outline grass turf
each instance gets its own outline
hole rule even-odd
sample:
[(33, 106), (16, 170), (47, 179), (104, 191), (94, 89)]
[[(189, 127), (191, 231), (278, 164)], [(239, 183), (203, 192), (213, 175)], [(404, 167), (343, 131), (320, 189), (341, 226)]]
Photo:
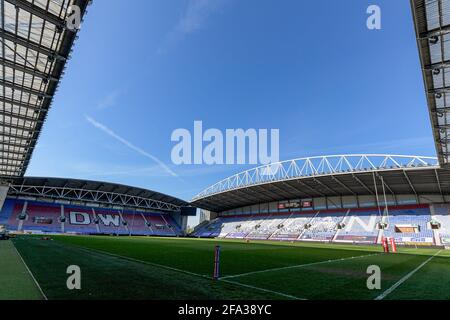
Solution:
[[(20, 237), (14, 240), (16, 245), (49, 299), (285, 299), (294, 298), (317, 299), (373, 299), (383, 292), (436, 253), (436, 249), (401, 249), (398, 254), (387, 255), (379, 254), (381, 247), (303, 243), (246, 242), (221, 240), (148, 238), (126, 237), (117, 238), (100, 237), (55, 236), (53, 241), (43, 241), (36, 237)], [(450, 255), (448, 251), (442, 251), (404, 283), (386, 297), (386, 299), (450, 299)], [(74, 264), (80, 266), (82, 271), (82, 291), (69, 291), (66, 287), (66, 267)], [(368, 290), (366, 286), (367, 275), (366, 270), (369, 265), (379, 265), (382, 271), (382, 290)], [(212, 273), (213, 249), (218, 244), (222, 246), (221, 267), (222, 282), (209, 280)]]
[(11, 241), (0, 241), (0, 300), (37, 300), (44, 299), (36, 284), (20, 258)]

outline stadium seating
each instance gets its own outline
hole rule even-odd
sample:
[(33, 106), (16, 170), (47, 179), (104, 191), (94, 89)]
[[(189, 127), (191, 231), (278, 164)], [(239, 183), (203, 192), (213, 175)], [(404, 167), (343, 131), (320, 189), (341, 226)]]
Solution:
[(336, 242), (345, 242), (368, 243), (376, 243), (379, 232), (378, 225), (381, 221), (380, 211), (376, 210), (356, 209), (352, 209), (346, 216), (341, 223), (341, 229), (337, 233), (335, 239)]
[(242, 227), (242, 229), (247, 229), (246, 223), (253, 223), (253, 220), (245, 217), (241, 218), (228, 218), (224, 220), (221, 220), (219, 237), (228, 238), (241, 238), (245, 237), (246, 233), (240, 231)]
[(434, 205), (434, 215), (432, 216), (432, 220), (438, 223), (439, 223), (439, 227), (438, 232), (440, 236), (441, 243), (445, 245), (450, 246), (450, 205), (448, 204), (440, 204), (438, 205)]
[(99, 233), (111, 234), (115, 232), (103, 232), (100, 229), (100, 223), (96, 225), (94, 214), (95, 210), (83, 207), (63, 205), (64, 215), (66, 219), (64, 226), (64, 231), (68, 233), (93, 234)]
[(166, 236), (175, 236), (179, 234), (179, 228), (174, 227), (174, 222), (171, 217), (169, 217), (165, 218), (163, 215), (159, 214), (149, 214), (151, 215), (146, 215), (145, 217), (148, 223), (150, 223), (150, 227), (153, 235)]
[(57, 232), (61, 232), (61, 224), (60, 220), (61, 214), (61, 210), (59, 206), (29, 202), (16, 202), (16, 203), (6, 200), (2, 213), (8, 215), (7, 224), (9, 230), (14, 231), (29, 231), (50, 232), (56, 230)]
[(167, 236), (178, 236), (182, 234), (181, 229), (172, 217), (168, 214), (152, 213), (145, 213), (99, 208), (91, 208), (80, 206), (69, 205), (20, 200), (7, 199), (0, 214), (0, 224), (7, 225), (8, 230), (29, 233), (59, 233), (82, 234), (97, 234)]
[(318, 213), (317, 211), (313, 213), (296, 213), (291, 215), (287, 220), (283, 222), (283, 224), (269, 239), (276, 240), (297, 240), (302, 234), (305, 228)]
[[(215, 237), (231, 239), (298, 241), (314, 241), (364, 243), (377, 243), (381, 237), (394, 237), (399, 244), (433, 244), (439, 242), (445, 244), (450, 243), (450, 204), (433, 205), (433, 210), (427, 205), (401, 206), (389, 208), (389, 215), (376, 209), (327, 210), (299, 212), (275, 212), (263, 214), (247, 214), (220, 217), (199, 227), (193, 235), (199, 237)], [(159, 213), (148, 213), (100, 208), (91, 208), (80, 206), (11, 199), (7, 199), (0, 214), (0, 224), (8, 225), (8, 230), (29, 233), (113, 234), (117, 235), (178, 236), (183, 232), (171, 215)], [(382, 224), (386, 224), (386, 228), (379, 228)], [(440, 226), (432, 229), (431, 224)]]
[(10, 217), (10, 215), (13, 209), (14, 203), (10, 201), (5, 201), (4, 205), (3, 206), (3, 210), (0, 211), (0, 225), (7, 225)]
[(128, 228), (130, 233), (136, 235), (152, 235), (153, 231), (151, 226), (146, 218), (143, 213), (137, 212), (133, 213), (128, 219)]
[[(388, 218), (385, 221), (388, 225), (384, 232), (384, 236), (389, 237), (394, 237), (397, 243), (417, 243), (426, 244), (424, 243), (433, 244), (434, 242), (432, 229), (430, 229), (428, 225), (431, 220), (431, 216), (429, 206), (425, 207), (402, 209), (396, 209), (390, 210)], [(402, 227), (411, 228), (416, 228), (417, 231), (413, 232), (401, 232)]]
[[(430, 209), (428, 205), (410, 205), (390, 208), (389, 213), (376, 209), (357, 209), (299, 212), (288, 213), (284, 212), (267, 214), (252, 214), (228, 216), (222, 216), (196, 230), (193, 235), (199, 237), (214, 237), (240, 239), (296, 241), (318, 241), (352, 243), (377, 243), (382, 236), (393, 237), (400, 244), (414, 243), (419, 244), (434, 244), (433, 232), (429, 226), (431, 220)], [(450, 222), (450, 206), (442, 207), (435, 218), (441, 225), (441, 233), (447, 234), (446, 238), (449, 238)], [(380, 228), (382, 223), (387, 223), (386, 229)], [(415, 232), (404, 232), (413, 230)]]
[(344, 218), (346, 210), (339, 213), (328, 212), (323, 214), (319, 213), (309, 222), (310, 226), (303, 233), (301, 237), (302, 240), (308, 240), (331, 241), (338, 230), (338, 224), (341, 223)]
[(193, 235), (194, 236), (207, 238), (208, 237), (219, 237), (221, 230), (222, 220), (220, 219), (216, 219), (208, 223), (207, 222), (202, 225), (204, 226), (199, 227)]
[(247, 235), (246, 239), (269, 239), (284, 223), (289, 217), (291, 215), (280, 214), (282, 215), (277, 215), (273, 214), (275, 215), (268, 216), (264, 219), (260, 221), (257, 228)]

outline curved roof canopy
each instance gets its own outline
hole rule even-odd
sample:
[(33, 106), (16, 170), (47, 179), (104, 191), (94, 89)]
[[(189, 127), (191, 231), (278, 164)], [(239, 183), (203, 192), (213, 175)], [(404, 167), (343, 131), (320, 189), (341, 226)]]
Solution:
[(0, 176), (20, 176), (24, 175), (44, 122), (71, 51), (78, 30), (68, 28), (66, 21), (68, 17), (73, 17), (73, 12), (74, 5), (79, 6), (82, 19), (90, 0), (0, 0)]
[(445, 166), (450, 164), (450, 44), (450, 0), (411, 0), (411, 4), (413, 15), (417, 39), (428, 105), (437, 152), (441, 166)]
[(58, 178), (18, 177), (7, 179), (9, 186), (8, 196), (24, 196), (53, 199), (94, 203), (110, 206), (118, 206), (151, 210), (174, 211), (179, 211), (181, 206), (186, 206), (188, 203), (177, 198), (154, 191), (141, 188), (112, 183), (85, 180)]
[(229, 177), (209, 187), (192, 199), (192, 204), (198, 207), (218, 212), (254, 204), (281, 200), (353, 195), (374, 195), (382, 190), (383, 182), (387, 193), (395, 195), (402, 194), (413, 194), (417, 195), (428, 194), (450, 194), (450, 171), (440, 168), (437, 158), (414, 156), (388, 155), (341, 155), (303, 158), (286, 161), (258, 167)]

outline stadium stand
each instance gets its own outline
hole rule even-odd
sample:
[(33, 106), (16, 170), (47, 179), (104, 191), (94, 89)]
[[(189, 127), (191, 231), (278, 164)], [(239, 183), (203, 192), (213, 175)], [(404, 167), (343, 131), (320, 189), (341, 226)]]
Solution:
[(338, 229), (338, 225), (342, 222), (348, 210), (344, 210), (336, 213), (330, 212), (322, 214), (319, 212), (310, 222), (308, 227), (301, 236), (301, 240), (311, 240), (328, 241), (332, 241)]
[(228, 238), (244, 238), (247, 232), (241, 230), (247, 229), (247, 223), (251, 224), (255, 223), (248, 217), (244, 217), (238, 218), (229, 217), (225, 220), (221, 220), (217, 227), (221, 229), (220, 230), (219, 237)]
[(132, 211), (123, 211), (101, 208), (89, 208), (89, 207), (22, 200), (7, 199), (0, 214), (0, 222), (8, 226), (8, 230), (27, 233), (49, 233), (56, 234), (60, 233), (79, 234), (99, 234), (163, 236), (178, 236), (182, 234), (181, 229), (169, 214), (140, 212)]
[(9, 218), (12, 211), (12, 209), (14, 205), (14, 203), (10, 201), (5, 201), (4, 205), (2, 210), (0, 210), (0, 225), (8, 225)]
[(432, 216), (432, 221), (437, 223), (438, 229), (437, 228), (438, 235), (442, 244), (449, 246), (450, 244), (450, 204), (439, 204), (434, 206), (434, 213)]
[(7, 225), (15, 227), (9, 229), (11, 230), (19, 231), (23, 230), (32, 231), (50, 232), (56, 230), (60, 232), (61, 228), (60, 218), (61, 214), (61, 210), (59, 206), (55, 206), (35, 203), (33, 202), (24, 202), (20, 203), (16, 203), (12, 208), (12, 215), (9, 217)]
[[(82, 234), (91, 234), (102, 233), (99, 226), (96, 222), (96, 217), (93, 215), (94, 211), (89, 208), (77, 206), (57, 205), (58, 207), (62, 206), (63, 210), (63, 214), (65, 218), (64, 227), (65, 232), (69, 233)], [(106, 234), (112, 234), (117, 232), (103, 232)], [(29, 210), (30, 214), (34, 214), (34, 212)], [(119, 234), (119, 232), (116, 233)]]
[(268, 239), (277, 231), (279, 226), (283, 225), (285, 221), (289, 218), (290, 215), (280, 214), (272, 214), (271, 216), (267, 216), (266, 219), (260, 221), (258, 228), (257, 228), (246, 237), (249, 239)]
[[(303, 213), (302, 212), (261, 214), (247, 214), (219, 217), (195, 231), (193, 236), (202, 237), (212, 237), (242, 239), (253, 239), (258, 240), (263, 239), (293, 241), (314, 241), (364, 243), (378, 243), (382, 237), (394, 237), (399, 244), (408, 244), (431, 245), (436, 242), (430, 224), (433, 218), (441, 224), (440, 234), (447, 238), (450, 230), (450, 205), (438, 206), (435, 215), (431, 217), (429, 205), (405, 205), (390, 208), (386, 211), (377, 208), (315, 211)], [(386, 228), (382, 227), (386, 222)]]
[(390, 211), (385, 222), (387, 223), (387, 227), (384, 231), (384, 236), (389, 237), (394, 237), (397, 243), (416, 244), (416, 243), (425, 244), (434, 244), (433, 232), (429, 226), (431, 219), (431, 214), (429, 206), (419, 206), (415, 208), (396, 208)]
[(345, 242), (368, 243), (376, 243), (379, 233), (377, 226), (381, 221), (380, 211), (376, 210), (352, 209), (343, 220), (341, 224), (341, 229), (337, 233), (335, 239), (336, 242)]
[(306, 227), (310, 222), (319, 212), (315, 212), (313, 213), (309, 213), (305, 214), (295, 213), (288, 217), (276, 232), (275, 231), (269, 239), (278, 240), (297, 240), (302, 234)]
[(132, 215), (131, 220), (127, 221), (129, 230), (131, 234), (147, 235), (151, 235), (152, 231), (151, 227), (145, 217), (141, 212), (136, 212)]

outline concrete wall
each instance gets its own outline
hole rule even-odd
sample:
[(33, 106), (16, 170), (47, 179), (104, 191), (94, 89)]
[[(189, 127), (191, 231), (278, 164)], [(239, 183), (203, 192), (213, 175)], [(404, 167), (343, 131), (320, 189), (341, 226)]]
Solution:
[(6, 199), (9, 188), (9, 186), (4, 185), (0, 185), (0, 211), (2, 210), (4, 203)]

